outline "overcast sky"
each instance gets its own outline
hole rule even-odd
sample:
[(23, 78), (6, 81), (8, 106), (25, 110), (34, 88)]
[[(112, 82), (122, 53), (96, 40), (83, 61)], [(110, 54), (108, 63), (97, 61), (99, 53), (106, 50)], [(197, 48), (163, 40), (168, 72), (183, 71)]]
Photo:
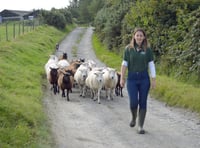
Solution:
[(53, 7), (58, 9), (67, 7), (68, 5), (69, 7), (69, 2), (72, 0), (1, 0), (0, 5), (0, 12), (5, 9), (14, 10), (27, 10), (29, 11), (35, 9), (40, 9), (51, 10), (52, 7), (53, 9)]

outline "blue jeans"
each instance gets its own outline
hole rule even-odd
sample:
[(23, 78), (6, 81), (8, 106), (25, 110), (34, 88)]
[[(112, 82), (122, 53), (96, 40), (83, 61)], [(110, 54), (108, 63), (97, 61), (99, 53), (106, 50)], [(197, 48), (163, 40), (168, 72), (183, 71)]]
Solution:
[(138, 104), (140, 109), (147, 109), (147, 99), (150, 87), (150, 82), (149, 75), (147, 71), (143, 71), (145, 72), (128, 72), (127, 84), (127, 88), (130, 102), (130, 109), (133, 110), (138, 108)]

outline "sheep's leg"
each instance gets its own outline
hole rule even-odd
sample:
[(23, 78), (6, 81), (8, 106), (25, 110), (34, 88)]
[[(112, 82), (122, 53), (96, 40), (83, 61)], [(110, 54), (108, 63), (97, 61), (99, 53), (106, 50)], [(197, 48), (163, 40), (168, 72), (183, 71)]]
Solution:
[(120, 94), (120, 88), (118, 86), (116, 89), (116, 96), (119, 96)]
[(57, 86), (57, 92), (60, 93), (59, 86)]
[(80, 92), (79, 96), (82, 96), (82, 87), (79, 83), (78, 88), (79, 86), (79, 92)]
[(100, 100), (100, 95), (101, 89), (98, 89), (97, 93), (98, 103), (100, 104), (101, 103)]
[(122, 88), (120, 89), (121, 91), (121, 97), (123, 97)]
[(108, 91), (107, 87), (105, 90), (106, 96), (106, 97), (109, 101)]
[(57, 92), (57, 85), (55, 84), (53, 84), (53, 89), (55, 95)]
[(93, 96), (93, 90), (90, 90), (91, 97), (90, 95), (91, 99), (95, 98)]
[(115, 91), (116, 96), (118, 96), (117, 88), (116, 86)]
[(86, 87), (84, 85), (82, 88), (82, 97), (86, 98), (85, 97)]
[(79, 89), (80, 93), (79, 96), (82, 97), (82, 88)]
[(69, 99), (69, 90), (67, 88), (67, 101), (71, 101)]
[(112, 101), (114, 97), (113, 98), (114, 89), (110, 89), (110, 97)]
[(96, 101), (95, 96), (95, 92), (92, 88), (91, 91), (91, 99), (94, 101)]
[(106, 88), (106, 97), (108, 100), (109, 102), (110, 100), (110, 95), (111, 91), (110, 93), (110, 88)]
[(65, 91), (66, 90), (62, 89), (62, 97), (65, 97)]

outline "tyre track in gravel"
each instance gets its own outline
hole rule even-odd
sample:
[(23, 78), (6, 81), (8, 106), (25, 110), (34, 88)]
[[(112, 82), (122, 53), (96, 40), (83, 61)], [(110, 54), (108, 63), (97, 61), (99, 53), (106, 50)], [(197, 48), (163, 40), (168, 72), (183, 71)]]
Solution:
[[(107, 101), (104, 97), (104, 92), (102, 95), (101, 104), (99, 104), (95, 101), (93, 101), (87, 96), (84, 98), (79, 97), (78, 89), (73, 87), (73, 92), (69, 94), (70, 99), (69, 103), (60, 95), (55, 95), (50, 91), (48, 85), (44, 98), (44, 104), (51, 126), (52, 132), (55, 138), (56, 148), (134, 148), (200, 148), (200, 120), (195, 113), (180, 109), (169, 107), (163, 103), (149, 97), (148, 100), (148, 111), (144, 127), (147, 132), (145, 135), (141, 135), (137, 134), (137, 128), (130, 128), (129, 125), (130, 120), (129, 103), (126, 88), (124, 88), (124, 98), (117, 97), (112, 101)], [(91, 59), (97, 62), (97, 66), (105, 66), (105, 64), (99, 61), (96, 57), (91, 44), (91, 37), (93, 32), (92, 27), (85, 28), (81, 27), (78, 27), (70, 33), (60, 44), (60, 48), (55, 54), (59, 56), (64, 52), (67, 52), (69, 59), (80, 58)], [(74, 56), (75, 49), (77, 57)]]

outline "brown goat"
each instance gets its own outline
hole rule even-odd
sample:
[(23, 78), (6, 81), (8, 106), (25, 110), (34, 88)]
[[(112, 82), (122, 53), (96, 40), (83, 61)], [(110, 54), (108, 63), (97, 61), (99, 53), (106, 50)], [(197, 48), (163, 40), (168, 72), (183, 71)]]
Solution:
[(116, 85), (115, 92), (116, 96), (120, 96), (123, 97), (123, 92), (122, 91), (123, 87), (121, 87), (120, 83), (121, 73), (117, 72), (118, 80)]
[(58, 85), (60, 90), (61, 88), (62, 92), (62, 97), (66, 97), (65, 92), (66, 89), (67, 91), (67, 101), (70, 101), (69, 96), (69, 92), (72, 92), (73, 81), (72, 70), (64, 70), (66, 71), (60, 70), (58, 80)]
[(50, 66), (50, 70), (51, 69), (48, 78), (49, 76), (49, 81), (52, 86), (54, 94), (56, 94), (58, 91), (58, 82), (57, 84), (58, 80), (58, 68), (51, 68)]
[(72, 71), (74, 75), (76, 71), (81, 64), (81, 62), (76, 61), (72, 62), (71, 62), (69, 66), (66, 68), (72, 70)]

